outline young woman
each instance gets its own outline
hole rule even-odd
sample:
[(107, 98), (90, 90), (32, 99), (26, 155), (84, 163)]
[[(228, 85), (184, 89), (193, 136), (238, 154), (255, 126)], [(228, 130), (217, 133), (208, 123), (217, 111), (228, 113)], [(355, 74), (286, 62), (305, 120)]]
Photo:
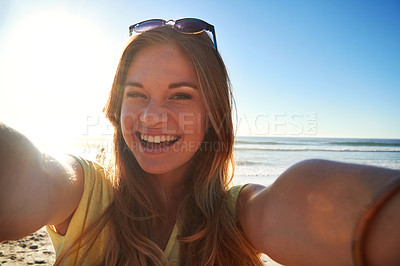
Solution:
[[(47, 225), (57, 254), (57, 265), (262, 265), (258, 254), (265, 253), (282, 264), (293, 265), (347, 265), (369, 263), (373, 265), (393, 265), (399, 262), (400, 236), (400, 214), (399, 171), (318, 160), (304, 161), (290, 168), (269, 188), (252, 184), (230, 188), (233, 171), (232, 155), (234, 138), (231, 114), (233, 101), (226, 69), (217, 49), (214, 26), (197, 19), (183, 19), (175, 21), (151, 20), (133, 25), (130, 30), (138, 33), (130, 40), (120, 60), (105, 112), (114, 127), (114, 167), (107, 169), (82, 158), (70, 156), (60, 161), (41, 153), (23, 136), (4, 125), (0, 126), (0, 240), (16, 239)], [(205, 31), (213, 33), (212, 41)]]

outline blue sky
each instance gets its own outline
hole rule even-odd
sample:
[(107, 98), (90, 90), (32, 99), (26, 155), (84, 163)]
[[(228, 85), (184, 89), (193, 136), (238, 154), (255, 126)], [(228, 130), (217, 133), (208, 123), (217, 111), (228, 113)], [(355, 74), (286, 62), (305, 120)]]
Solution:
[(238, 112), (238, 134), (258, 136), (320, 137), (395, 138), (400, 138), (400, 1), (280, 1), (276, 0), (254, 1), (172, 1), (38, 0), (1, 0), (0, 8), (0, 120), (20, 130), (33, 138), (50, 138), (81, 135), (88, 132), (88, 124), (93, 125), (93, 133), (109, 132), (109, 128), (98, 117), (106, 100), (118, 60), (126, 40), (129, 25), (150, 18), (174, 19), (184, 17), (197, 17), (207, 21), (215, 26), (219, 50), (227, 65), (233, 86)]

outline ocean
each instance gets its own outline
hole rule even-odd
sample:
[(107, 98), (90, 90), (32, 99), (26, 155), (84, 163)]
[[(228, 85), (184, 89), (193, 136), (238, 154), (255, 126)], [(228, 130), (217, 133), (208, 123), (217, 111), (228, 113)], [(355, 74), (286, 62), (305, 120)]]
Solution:
[(342, 138), (311, 138), (269, 137), (237, 137), (235, 144), (235, 159), (236, 163), (234, 183), (240, 184), (245, 183), (259, 183), (265, 185), (269, 185), (275, 181), (279, 175), (292, 165), (300, 161), (308, 159), (323, 159), (360, 164), (365, 164), (395, 169), (400, 169), (400, 139), (364, 139)]
[[(235, 163), (235, 174), (233, 184), (256, 183), (265, 185), (269, 185), (275, 181), (279, 175), (292, 165), (300, 161), (308, 159), (324, 159), (352, 163), (372, 165), (400, 170), (400, 139), (364, 139), (342, 138), (269, 137), (236, 137), (234, 148)], [(112, 152), (111, 135), (106, 138), (102, 137), (98, 138), (88, 137), (77, 139), (69, 143), (64, 143), (63, 147), (51, 145), (47, 145), (53, 152), (56, 147), (57, 152), (68, 153), (81, 156), (90, 160), (96, 160), (96, 156), (102, 148), (106, 155)]]

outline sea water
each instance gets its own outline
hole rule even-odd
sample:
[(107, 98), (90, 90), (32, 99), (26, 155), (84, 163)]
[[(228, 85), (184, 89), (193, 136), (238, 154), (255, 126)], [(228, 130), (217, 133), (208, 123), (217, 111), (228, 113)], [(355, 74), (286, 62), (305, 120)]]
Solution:
[[(324, 159), (352, 163), (372, 165), (400, 170), (400, 139), (363, 139), (341, 138), (327, 138), (261, 137), (236, 137), (234, 146), (235, 168), (233, 184), (256, 183), (269, 185), (275, 181), (279, 175), (292, 165), (303, 160), (310, 159)], [(112, 136), (102, 137), (87, 137), (76, 139), (61, 146), (52, 144), (44, 146), (60, 153), (68, 153), (95, 161), (99, 159), (99, 153), (108, 154), (112, 153)]]
[(323, 159), (360, 164), (365, 164), (395, 169), (400, 169), (400, 139), (363, 139), (341, 138), (315, 138), (263, 137), (237, 137), (235, 143), (235, 159), (236, 163), (234, 183), (257, 183), (268, 185), (274, 182), (279, 175), (292, 165), (300, 161), (308, 159)]

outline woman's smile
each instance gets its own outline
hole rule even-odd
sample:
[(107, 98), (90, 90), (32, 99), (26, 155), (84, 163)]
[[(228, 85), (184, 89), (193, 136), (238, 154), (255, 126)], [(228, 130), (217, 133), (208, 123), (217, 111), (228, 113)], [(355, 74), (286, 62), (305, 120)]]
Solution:
[(167, 152), (173, 144), (174, 144), (179, 141), (182, 137), (181, 135), (160, 134), (156, 134), (154, 135), (141, 133), (137, 130), (136, 135), (139, 140), (140, 144), (140, 146), (143, 152), (156, 153)]

